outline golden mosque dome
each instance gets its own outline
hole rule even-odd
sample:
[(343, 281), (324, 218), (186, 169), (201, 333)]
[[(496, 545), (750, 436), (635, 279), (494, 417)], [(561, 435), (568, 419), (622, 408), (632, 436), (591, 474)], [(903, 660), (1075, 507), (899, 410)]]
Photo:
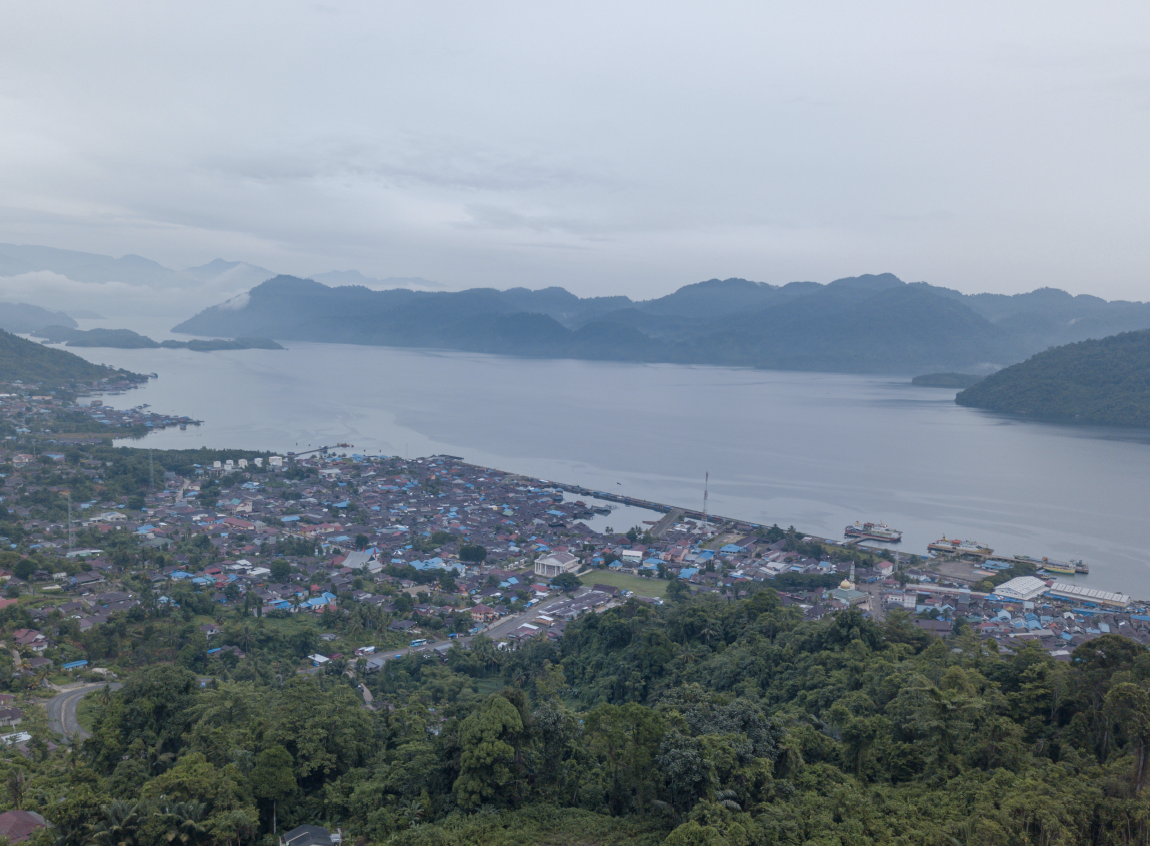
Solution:
[(840, 588), (844, 590), (848, 590), (853, 589), (853, 586), (849, 579), (844, 579), (840, 584)]

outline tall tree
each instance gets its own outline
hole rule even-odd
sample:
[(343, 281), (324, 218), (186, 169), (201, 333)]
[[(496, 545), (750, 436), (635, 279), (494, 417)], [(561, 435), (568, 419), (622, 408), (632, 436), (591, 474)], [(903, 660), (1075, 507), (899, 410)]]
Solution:
[(272, 834), (277, 832), (277, 821), (278, 803), (294, 796), (299, 789), (293, 774), (294, 763), (290, 754), (283, 746), (276, 744), (264, 750), (257, 756), (256, 763), (251, 776), (253, 791), (257, 798), (271, 803), (272, 819)]

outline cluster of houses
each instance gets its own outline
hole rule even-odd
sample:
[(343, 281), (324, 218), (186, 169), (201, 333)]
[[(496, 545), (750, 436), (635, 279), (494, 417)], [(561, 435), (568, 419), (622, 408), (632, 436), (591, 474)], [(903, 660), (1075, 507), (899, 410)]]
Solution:
[(982, 638), (995, 641), (1000, 652), (1012, 652), (1030, 641), (1060, 660), (1069, 660), (1076, 647), (1107, 634), (1119, 634), (1150, 646), (1150, 609), (1126, 595), (1033, 576), (1019, 576), (996, 586), (991, 593), (976, 592), (960, 581), (941, 578), (931, 572), (907, 571), (915, 580), (903, 587), (888, 584), (881, 595), (884, 608), (900, 607), (917, 616), (916, 625), (944, 636), (965, 625)]
[[(86, 402), (77, 402), (57, 396), (56, 392), (43, 389), (44, 393), (35, 393), (37, 389), (18, 383), (0, 383), (0, 421), (10, 424), (15, 437), (35, 433), (54, 435), (53, 441), (58, 444), (81, 443), (87, 440), (90, 433), (76, 430), (90, 428), (78, 426), (77, 422), (94, 423), (108, 427), (108, 435), (115, 435), (117, 430), (161, 429), (178, 426), (198, 425), (198, 421), (185, 416), (164, 415), (148, 411), (146, 406), (118, 409), (100, 399), (92, 399)], [(36, 460), (39, 456), (35, 453), (15, 452), (8, 459), (14, 466), (21, 467)], [(117, 393), (136, 386), (132, 382), (112, 381), (99, 384), (100, 390)], [(46, 454), (56, 460), (63, 460), (64, 453), (50, 451)]]
[[(611, 528), (610, 504), (575, 494), (547, 482), (468, 464), (449, 455), (409, 460), (320, 452), (297, 456), (255, 455), (195, 465), (182, 475), (160, 469), (141, 510), (112, 499), (75, 503), (72, 531), (129, 532), (141, 546), (168, 553), (164, 564), (144, 573), (161, 602), (168, 602), (176, 584), (186, 582), (224, 607), (243, 606), (253, 612), (323, 613), (359, 603), (380, 609), (393, 632), (416, 636), (429, 627), (457, 631), (490, 624), (557, 593), (551, 581), (600, 569), (681, 582), (691, 591), (742, 595), (785, 574), (847, 574), (847, 563), (803, 556), (752, 524), (658, 513), (626, 536)], [(1063, 646), (1095, 634), (1086, 609), (1126, 612), (1091, 597), (1044, 585), (1044, 597), (979, 596), (961, 585), (947, 586), (930, 569), (905, 570), (895, 582), (895, 563), (883, 561), (840, 584), (808, 591), (782, 591), (785, 602), (798, 604), (809, 619), (856, 605), (874, 614), (891, 605), (915, 610), (923, 627), (940, 632), (959, 615), (987, 636), (1057, 638)], [(122, 581), (123, 571), (96, 544), (82, 549), (69, 542), (68, 525), (49, 519), (23, 499), (38, 488), (16, 460), (23, 454), (0, 450), (0, 460), (16, 468), (1, 480), (4, 505), (25, 527), (24, 547), (58, 563), (22, 577), (7, 572), (7, 591), (60, 592), (60, 610), (84, 631), (140, 603)], [(50, 395), (0, 397), (0, 412), (18, 421), (56, 402)], [(104, 462), (84, 458), (68, 469), (99, 485), (108, 469)], [(570, 600), (575, 614), (598, 607), (611, 599), (609, 587)], [(563, 629), (533, 624), (519, 636), (559, 636)], [(272, 568), (280, 558), (292, 565), (287, 573)], [(1068, 611), (1076, 615), (1076, 626), (1062, 624)], [(1013, 614), (1007, 627), (1002, 611)], [(908, 577), (915, 588), (900, 587)]]

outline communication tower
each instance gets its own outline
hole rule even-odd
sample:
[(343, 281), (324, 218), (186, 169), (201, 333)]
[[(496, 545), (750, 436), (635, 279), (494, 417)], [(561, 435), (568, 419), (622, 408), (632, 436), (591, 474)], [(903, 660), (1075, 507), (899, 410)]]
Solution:
[(703, 503), (704, 526), (708, 525), (708, 504), (709, 482), (709, 471), (705, 473), (705, 485)]

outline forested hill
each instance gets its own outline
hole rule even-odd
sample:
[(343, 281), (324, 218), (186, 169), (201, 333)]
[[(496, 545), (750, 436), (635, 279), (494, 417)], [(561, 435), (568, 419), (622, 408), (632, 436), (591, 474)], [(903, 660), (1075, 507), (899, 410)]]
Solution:
[(208, 687), (199, 684), (207, 642), (185, 605), (135, 639), (124, 627), (93, 630), (109, 653), (129, 645), (141, 661), (153, 652), (180, 649), (176, 663), (143, 668), (92, 704), (93, 733), (67, 767), (27, 762), (23, 796), (56, 825), (55, 842), (62, 845), (265, 844), (273, 831), (323, 821), (354, 842), (407, 846), (667, 844), (673, 846), (987, 844), (1142, 844), (1150, 833), (1144, 789), (1150, 734), (1150, 661), (1142, 644), (1107, 634), (1077, 648), (1069, 663), (1058, 662), (1036, 644), (1019, 641), (1018, 654), (1002, 655), (967, 629), (948, 642), (924, 634), (898, 609), (880, 626), (853, 609), (814, 623), (766, 589), (746, 599), (680, 598), (661, 608), (634, 602), (572, 621), (558, 644), (540, 637), (509, 653), (480, 636), (469, 651), (454, 645), (445, 662), (413, 653), (366, 677), (376, 708), (366, 709), (359, 686), (334, 661), (312, 676), (285, 671), (315, 647), (307, 620), (287, 632), (250, 616), (225, 621), (213, 644), (237, 644), (247, 657), (218, 666)]
[(31, 384), (64, 385), (76, 382), (87, 382), (118, 377), (126, 377), (136, 381), (142, 377), (102, 365), (92, 363), (70, 352), (46, 347), (0, 330), (0, 382), (22, 381)]
[(175, 327), (174, 331), (220, 337), (250, 337), (410, 347), (430, 347), (527, 356), (751, 366), (780, 369), (918, 373), (951, 371), (1012, 363), (1049, 346), (1131, 329), (1150, 328), (1150, 304), (1113, 302), (1046, 289), (1012, 297), (988, 294), (973, 296), (922, 283), (907, 284), (890, 273), (846, 278), (824, 285), (806, 281), (776, 286), (741, 279), (711, 280), (683, 287), (666, 297), (638, 302), (624, 296), (580, 298), (561, 288), (496, 290), (488, 289), (432, 293), (401, 289), (378, 291), (359, 286), (329, 287), (312, 280), (280, 275)]
[(1138, 331), (1059, 347), (1042, 352), (1023, 362), (1001, 370), (957, 395), (956, 402), (961, 405), (1023, 415), (1052, 421), (1121, 426), (1150, 427), (1150, 331)]

